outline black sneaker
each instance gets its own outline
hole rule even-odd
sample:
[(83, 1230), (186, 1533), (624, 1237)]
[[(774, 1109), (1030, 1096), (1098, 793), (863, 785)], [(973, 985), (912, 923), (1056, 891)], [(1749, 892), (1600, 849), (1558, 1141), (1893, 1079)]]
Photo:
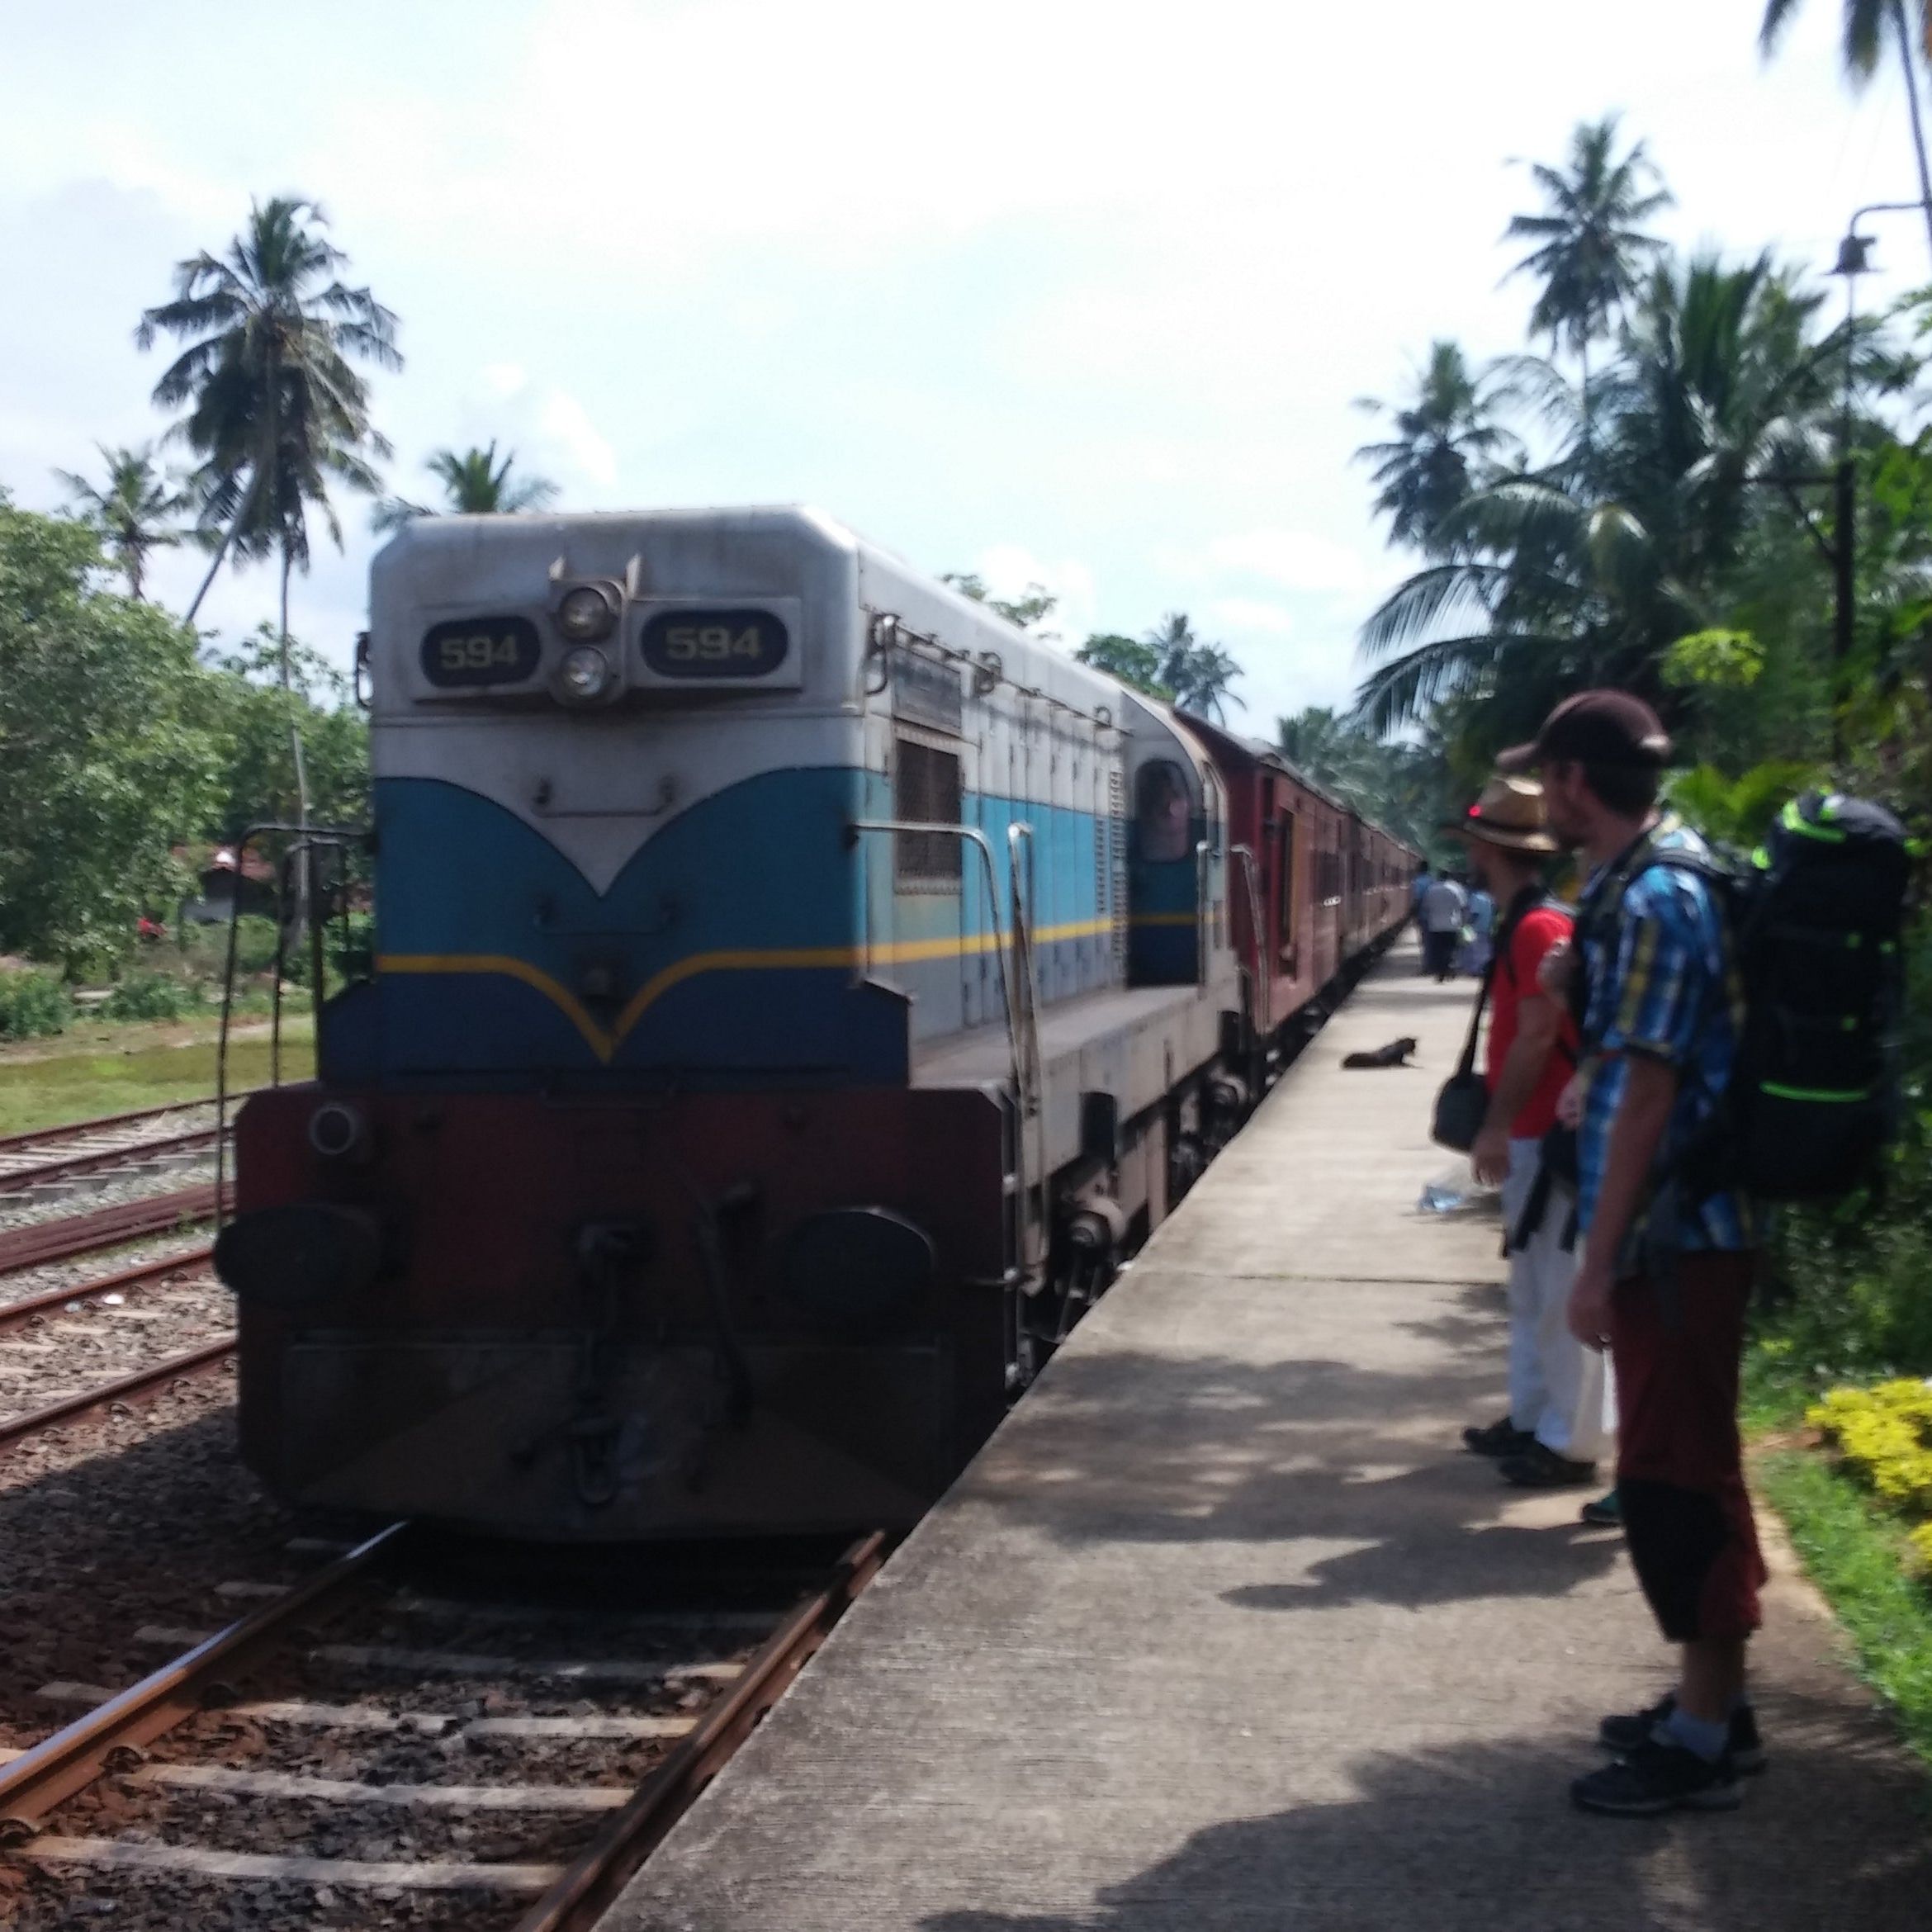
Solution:
[(1485, 1428), (1466, 1427), (1461, 1433), (1465, 1447), (1479, 1455), (1500, 1458), (1522, 1454), (1537, 1441), (1532, 1432), (1516, 1428), (1511, 1418), (1508, 1415)]
[(1578, 1809), (1614, 1816), (1653, 1816), (1679, 1809), (1714, 1811), (1735, 1809), (1743, 1802), (1735, 1769), (1727, 1753), (1713, 1764), (1681, 1745), (1650, 1738), (1625, 1757), (1572, 1782), (1571, 1796)]
[(1499, 1472), (1506, 1481), (1524, 1488), (1542, 1489), (1574, 1486), (1594, 1482), (1597, 1467), (1593, 1462), (1574, 1461), (1559, 1455), (1533, 1437), (1527, 1449), (1503, 1460)]
[(1594, 1527), (1621, 1527), (1622, 1521), (1618, 1491), (1614, 1487), (1605, 1494), (1583, 1504), (1579, 1517), (1584, 1523)]
[[(1607, 1716), (1599, 1724), (1598, 1740), (1605, 1747), (1621, 1754), (1628, 1754), (1651, 1740), (1657, 1726), (1668, 1719), (1677, 1704), (1673, 1693), (1647, 1709), (1631, 1714)], [(1768, 1761), (1753, 1707), (1747, 1704), (1733, 1712), (1726, 1753), (1733, 1769), (1740, 1775), (1756, 1775), (1766, 1770)]]

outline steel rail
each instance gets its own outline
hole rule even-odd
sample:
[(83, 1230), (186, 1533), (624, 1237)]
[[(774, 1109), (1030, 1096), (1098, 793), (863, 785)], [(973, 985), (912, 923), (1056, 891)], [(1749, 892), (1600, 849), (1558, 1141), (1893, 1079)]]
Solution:
[(0, 1233), (0, 1273), (67, 1260), (107, 1247), (214, 1217), (217, 1196), (215, 1185), (208, 1183), (163, 1195), (153, 1196), (78, 1215), (67, 1216)]
[(140, 1286), (174, 1272), (205, 1267), (212, 1260), (212, 1246), (206, 1245), (143, 1263), (80, 1283), (56, 1287), (12, 1302), (0, 1303), (0, 1333), (20, 1328), (36, 1318), (65, 1310), (70, 1303), (91, 1301), (107, 1293)]
[(176, 1380), (199, 1374), (227, 1360), (235, 1353), (236, 1339), (232, 1333), (90, 1390), (82, 1391), (0, 1424), (0, 1451), (27, 1437), (63, 1425), (111, 1404), (159, 1391)]
[(103, 1130), (212, 1104), (211, 1100), (182, 1101), (0, 1136), (0, 1156), (41, 1145), (58, 1145), (93, 1131)]
[(145, 1678), (0, 1768), (0, 1842), (17, 1844), (32, 1837), (45, 1814), (100, 1776), (116, 1752), (142, 1747), (204, 1707), (204, 1695), (219, 1682), (215, 1673), (235, 1667), (250, 1650), (323, 1599), (334, 1594), (395, 1546), (409, 1526), (398, 1522), (376, 1534), (287, 1593), (201, 1641)]
[[(0, 1136), (0, 1157), (36, 1145), (56, 1145), (89, 1133), (215, 1105), (215, 1096), (177, 1101), (124, 1112)], [(239, 1100), (263, 1089), (255, 1088), (228, 1096)]]
[(586, 1932), (791, 1683), (850, 1603), (877, 1573), (885, 1560), (888, 1540), (883, 1532), (872, 1532), (845, 1552), (829, 1581), (797, 1609), (763, 1646), (740, 1679), (654, 1770), (552, 1887), (517, 1924), (514, 1932)]
[(36, 1165), (0, 1172), (0, 1193), (20, 1191), (46, 1181), (123, 1165), (133, 1165), (157, 1153), (187, 1151), (197, 1145), (213, 1145), (218, 1131), (211, 1126), (165, 1136), (133, 1140), (116, 1147), (55, 1158)]

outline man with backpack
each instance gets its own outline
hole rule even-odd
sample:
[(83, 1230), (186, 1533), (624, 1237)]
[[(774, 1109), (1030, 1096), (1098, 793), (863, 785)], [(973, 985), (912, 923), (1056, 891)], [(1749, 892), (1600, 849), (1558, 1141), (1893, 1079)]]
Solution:
[(1478, 880), (1503, 912), (1486, 986), (1490, 1015), (1485, 1065), (1489, 1108), (1470, 1151), (1475, 1179), (1500, 1187), (1508, 1268), (1510, 1413), (1490, 1425), (1465, 1429), (1464, 1445), (1476, 1454), (1497, 1456), (1502, 1477), (1523, 1488), (1553, 1488), (1589, 1482), (1606, 1445), (1603, 1358), (1570, 1332), (1566, 1309), (1576, 1264), (1573, 1180), (1544, 1158), (1559, 1096), (1577, 1066), (1575, 1026), (1563, 1006), (1541, 989), (1538, 973), (1545, 956), (1571, 938), (1571, 913), (1542, 886), (1543, 865), (1560, 848), (1546, 828), (1541, 788), (1527, 779), (1496, 777), (1455, 827), (1467, 845)]
[(1583, 1058), (1570, 1110), (1578, 1129), (1579, 1221), (1585, 1243), (1570, 1297), (1570, 1324), (1581, 1342), (1612, 1352), (1619, 1405), (1618, 1493), (1633, 1566), (1664, 1636), (1682, 1645), (1682, 1671), (1675, 1689), (1650, 1711), (1604, 1720), (1601, 1740), (1620, 1756), (1572, 1785), (1579, 1807), (1623, 1816), (1735, 1807), (1740, 1777), (1764, 1763), (1745, 1683), (1745, 1646), (1757, 1623), (1764, 1571), (1743, 1472), (1735, 1407), (1757, 1236), (1749, 1202), (1736, 1191), (1693, 1180), (1684, 1165), (1717, 1117), (1737, 1061), (1747, 1013), (1712, 855), (1698, 837), (1656, 807), (1670, 742), (1655, 713), (1630, 694), (1599, 689), (1578, 694), (1552, 711), (1535, 741), (1500, 759), (1503, 769), (1540, 774), (1551, 827), (1589, 867), (1573, 954), (1545, 974), (1553, 990), (1560, 981), (1579, 1020)]

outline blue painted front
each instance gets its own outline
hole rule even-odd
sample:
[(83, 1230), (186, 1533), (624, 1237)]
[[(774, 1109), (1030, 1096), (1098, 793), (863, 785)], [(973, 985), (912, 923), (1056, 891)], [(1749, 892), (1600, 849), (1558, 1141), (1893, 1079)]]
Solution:
[[(619, 1087), (646, 1078), (707, 1087), (780, 1078), (899, 1085), (907, 1078), (909, 1021), (903, 1002), (862, 982), (848, 957), (869, 943), (881, 962), (905, 942), (951, 942), (942, 959), (882, 964), (879, 970), (914, 995), (910, 1029), (919, 1035), (1000, 1019), (996, 964), (990, 954), (956, 951), (959, 933), (987, 930), (984, 874), (973, 858), (960, 894), (896, 892), (890, 837), (867, 836), (858, 863), (847, 832), (854, 818), (889, 817), (889, 787), (875, 774), (822, 768), (764, 773), (701, 802), (653, 832), (601, 896), (539, 831), (483, 796), (439, 780), (392, 778), (377, 784), (377, 954), (400, 959), (519, 959), (575, 996), (607, 1036), (637, 990), (694, 954), (825, 950), (836, 963), (716, 967), (675, 980), (646, 1006), (604, 1063), (567, 1011), (538, 988), (500, 971), (391, 971), (335, 1003), (326, 1016), (323, 1055), (332, 1077)], [(1040, 926), (1093, 926), (1108, 917), (1106, 868), (1096, 866), (1091, 815), (972, 794), (964, 812), (993, 842), (1003, 926), (1007, 823), (1021, 818), (1035, 826)], [(1109, 958), (1105, 932), (1083, 933), (1041, 948), (1042, 995), (1050, 1001), (1105, 982)]]

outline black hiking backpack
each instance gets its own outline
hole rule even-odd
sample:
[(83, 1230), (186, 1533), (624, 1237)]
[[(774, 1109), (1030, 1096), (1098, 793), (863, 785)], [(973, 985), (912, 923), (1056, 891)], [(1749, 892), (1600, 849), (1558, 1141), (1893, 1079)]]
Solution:
[(1909, 842), (1901, 822), (1882, 806), (1844, 795), (1811, 791), (1786, 803), (1747, 867), (1700, 853), (1655, 850), (1647, 837), (1631, 850), (1580, 916), (1579, 928), (1608, 938), (1628, 884), (1653, 865), (1665, 864), (1704, 878), (1717, 901), (1745, 1001), (1745, 1020), (1731, 1079), (1700, 1133), (1670, 1163), (1679, 1185), (1693, 1199), (1731, 1189), (1769, 1203), (1823, 1199), (1841, 1195), (1874, 1176), (1878, 1156), (1896, 1132), (1901, 1115), (1896, 1036), (1903, 999), (1900, 945), (1909, 871)]
[(1736, 959), (1746, 994), (1747, 1017), (1739, 1059), (1718, 1118), (1726, 1134), (1730, 1184), (1769, 1202), (1819, 1199), (1842, 1194), (1872, 1177), (1878, 1155), (1898, 1129), (1900, 1103), (1896, 1037), (1902, 1005), (1901, 943), (1909, 873), (1908, 840), (1901, 823), (1881, 805), (1844, 795), (1809, 791), (1784, 805), (1745, 875), (1734, 880), (1729, 895)]

